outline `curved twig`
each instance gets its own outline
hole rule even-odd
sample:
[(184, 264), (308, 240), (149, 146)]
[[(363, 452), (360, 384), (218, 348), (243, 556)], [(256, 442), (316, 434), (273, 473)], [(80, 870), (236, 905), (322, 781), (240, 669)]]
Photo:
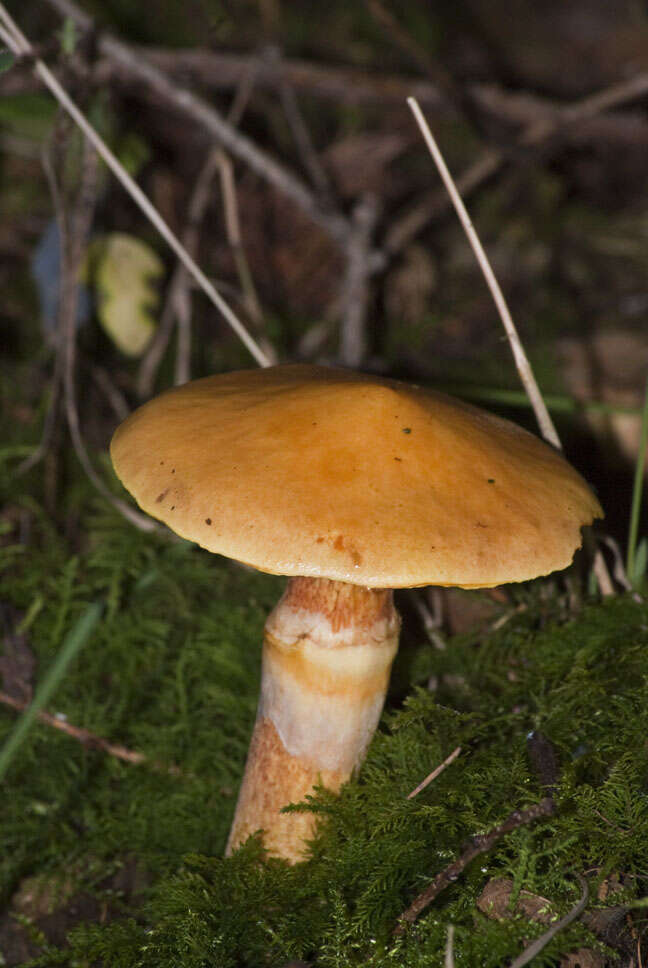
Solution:
[(568, 925), (581, 916), (587, 905), (589, 898), (589, 891), (587, 882), (581, 874), (577, 877), (582, 889), (582, 895), (578, 902), (563, 918), (556, 922), (543, 934), (528, 946), (511, 964), (508, 968), (521, 968), (531, 962), (556, 935)]

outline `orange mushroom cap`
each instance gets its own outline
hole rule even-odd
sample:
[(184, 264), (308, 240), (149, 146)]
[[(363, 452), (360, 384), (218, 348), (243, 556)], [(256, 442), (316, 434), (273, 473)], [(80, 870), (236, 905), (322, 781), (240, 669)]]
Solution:
[(425, 585), (488, 586), (530, 579), (568, 566), (581, 542), (580, 528), (603, 514), (600, 504), (584, 480), (554, 449), (514, 424), (436, 391), (348, 371), (308, 365), (290, 365), (211, 376), (166, 392), (135, 411), (115, 432), (110, 451), (117, 475), (142, 508), (184, 537), (210, 550), (274, 574), (328, 578), (369, 587), (409, 587)]

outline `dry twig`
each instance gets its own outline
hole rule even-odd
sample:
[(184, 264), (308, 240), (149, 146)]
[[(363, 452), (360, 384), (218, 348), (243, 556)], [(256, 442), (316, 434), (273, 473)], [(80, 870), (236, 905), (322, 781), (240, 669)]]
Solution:
[(457, 758), (461, 751), (461, 747), (459, 746), (454, 749), (444, 761), (440, 764), (420, 783), (407, 795), (407, 799), (411, 799), (417, 795), (424, 789), (434, 780)]
[[(439, 172), (486, 280), (502, 320), (520, 378), (531, 403), (543, 437), (557, 449), (562, 450), (561, 442), (536, 381), (529, 361), (503, 295), (478, 236), (473, 226), (464, 204), (431, 131), (416, 100), (408, 97), (408, 103), (414, 115)], [(601, 592), (605, 596), (613, 594), (614, 590), (603, 556), (599, 549), (595, 549), (593, 556), (593, 567)]]
[(353, 228), (347, 250), (347, 266), (342, 285), (339, 303), (341, 315), (340, 344), (339, 354), (341, 362), (346, 366), (357, 367), (361, 365), (366, 355), (367, 343), (366, 325), (369, 299), (369, 281), (372, 270), (371, 260), (372, 250), (371, 246), (372, 238), (378, 216), (378, 204), (374, 196), (367, 194), (356, 204), (352, 219)]
[[(246, 311), (257, 324), (261, 321), (261, 314), (242, 246), (231, 165), (221, 148), (213, 148), (208, 151), (207, 156), (193, 188), (188, 207), (188, 217), (181, 242), (193, 257), (197, 254), (200, 226), (209, 201), (211, 185), (216, 172), (220, 173), (223, 194), (226, 231), (240, 278)], [(167, 296), (158, 327), (140, 364), (137, 379), (137, 387), (140, 400), (151, 395), (156, 374), (169, 342), (176, 317), (178, 318), (178, 349), (175, 372), (176, 386), (189, 380), (190, 332), (188, 278), (184, 266), (180, 262), (175, 269), (168, 287)], [(242, 78), (228, 115), (228, 123), (238, 124), (243, 114), (253, 88), (254, 77), (249, 73)], [(276, 363), (276, 354), (272, 345), (262, 336), (258, 342), (270, 363)], [(228, 173), (223, 175), (224, 168), (228, 168)]]
[(508, 307), (481, 243), (432, 133), (418, 104), (413, 98), (408, 98), (408, 102), (454, 206), (492, 295), (503, 323), (520, 377), (526, 392), (530, 400), (543, 437), (557, 448), (562, 447), (554, 425), (544, 402)]
[[(54, 715), (42, 710), (38, 714), (38, 719), (47, 725), (66, 734), (88, 748), (102, 751), (111, 756), (134, 765), (146, 765), (158, 771), (167, 772), (173, 775), (178, 775), (182, 772), (177, 766), (163, 764), (149, 759), (142, 753), (131, 750), (120, 744), (114, 744), (84, 728), (75, 726), (59, 715)], [(30, 702), (17, 699), (5, 692), (0, 691), (0, 703), (19, 712), (25, 711), (29, 707)]]
[(79, 275), (93, 216), (96, 196), (98, 165), (98, 156), (88, 141), (84, 141), (81, 177), (75, 199), (70, 213), (58, 211), (58, 218), (66, 227), (61, 253), (61, 283), (58, 320), (58, 337), (61, 343), (63, 360), (62, 381), (65, 413), (70, 434), (77, 457), (95, 488), (126, 518), (142, 531), (157, 531), (160, 527), (147, 516), (140, 513), (112, 494), (94, 469), (83, 440), (76, 399), (75, 375), (76, 371), (76, 324), (80, 286)]
[[(225, 152), (217, 149), (217, 159), (219, 171), (227, 240), (230, 247), (239, 279), (244, 307), (250, 318), (258, 327), (263, 326), (263, 315), (243, 244), (232, 162)], [(273, 363), (277, 362), (277, 353), (264, 337), (258, 337), (265, 351)]]
[(578, 880), (582, 890), (582, 895), (578, 902), (563, 918), (556, 922), (542, 935), (533, 942), (511, 963), (510, 968), (521, 968), (531, 962), (556, 935), (568, 925), (581, 916), (587, 905), (589, 898), (589, 892), (587, 882), (584, 877), (579, 875)]
[(419, 916), (449, 884), (454, 883), (466, 868), (477, 856), (492, 849), (502, 836), (518, 828), (529, 824), (542, 817), (549, 817), (556, 811), (552, 798), (545, 798), (539, 803), (523, 810), (515, 810), (500, 824), (487, 833), (471, 839), (460, 856), (437, 875), (429, 885), (398, 918), (398, 924), (394, 931), (394, 936), (402, 935), (408, 925), (414, 923)]
[[(75, 393), (76, 335), (80, 267), (85, 251), (93, 215), (97, 189), (98, 157), (88, 141), (84, 139), (82, 151), (81, 170), (77, 192), (70, 211), (66, 210), (56, 168), (62, 166), (61, 145), (56, 137), (52, 146), (56, 151), (57, 160), (51, 159), (46, 150), (43, 154), (43, 164), (51, 192), (59, 231), (60, 249), (60, 285), (55, 366), (53, 380), (52, 397), (45, 421), (41, 443), (30, 459), (19, 466), (18, 474), (27, 470), (48, 453), (59, 410), (59, 399), (62, 392), (64, 410), (73, 445), (78, 458), (93, 485), (115, 509), (142, 531), (160, 530), (159, 525), (112, 494), (96, 472), (91, 462), (82, 437)], [(127, 410), (127, 405), (107, 376), (98, 367), (92, 372), (115, 406)]]
[[(337, 104), (377, 103), (401, 106), (407, 95), (412, 94), (429, 109), (438, 110), (445, 106), (445, 99), (437, 87), (428, 81), (415, 76), (410, 77), (372, 73), (363, 68), (327, 65), (285, 57), (276, 65), (257, 55), (197, 48), (184, 49), (180, 48), (139, 47), (134, 45), (131, 49), (136, 56), (143, 57), (166, 74), (192, 78), (192, 82), (220, 90), (236, 89), (247, 71), (254, 70), (257, 85), (275, 91), (282, 81), (295, 90), (313, 97), (331, 99)], [(96, 64), (95, 77), (100, 83), (123, 82), (124, 78), (117, 65), (106, 57)]]
[(447, 929), (447, 933), (444, 963), (444, 968), (454, 968), (455, 964), (454, 957), (454, 934), (455, 930), (454, 925), (449, 925)]
[(308, 173), (312, 184), (323, 200), (330, 204), (332, 199), (332, 192), (330, 180), (318, 157), (309, 132), (302, 115), (294, 88), (281, 69), (282, 58), (281, 51), (275, 45), (267, 49), (265, 58), (277, 72), (277, 85), (284, 113), (292, 133), (295, 144), (299, 152), (305, 169)]

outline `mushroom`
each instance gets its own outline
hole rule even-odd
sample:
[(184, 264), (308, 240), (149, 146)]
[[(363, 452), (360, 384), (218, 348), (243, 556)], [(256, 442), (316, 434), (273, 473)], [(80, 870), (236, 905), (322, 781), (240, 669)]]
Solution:
[(266, 622), (258, 713), (227, 849), (229, 853), (260, 829), (268, 852), (294, 862), (302, 859), (316, 819), (312, 813), (280, 813), (285, 804), (303, 800), (318, 782), (336, 792), (361, 764), (380, 717), (401, 623), (393, 604), (392, 589), (432, 584), (476, 588), (527, 580), (568, 566), (581, 542), (580, 528), (602, 514), (601, 506), (582, 478), (556, 451), (516, 425), (435, 391), (345, 370), (306, 365), (287, 365), (208, 377), (168, 391), (135, 411), (116, 431), (110, 448), (115, 471), (144, 510), (206, 549), (289, 579), (285, 593)]

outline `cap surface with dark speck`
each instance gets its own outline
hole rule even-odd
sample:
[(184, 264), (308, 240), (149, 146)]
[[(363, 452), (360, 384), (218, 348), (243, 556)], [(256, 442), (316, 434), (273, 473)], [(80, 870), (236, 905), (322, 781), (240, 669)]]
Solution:
[(169, 391), (139, 408), (116, 431), (110, 447), (116, 474), (145, 511), (205, 548), (275, 574), (324, 577), (372, 587), (402, 587), (424, 585), (490, 586), (533, 578), (567, 566), (581, 542), (580, 528), (603, 513), (589, 486), (558, 452), (516, 425), (435, 391), (343, 370), (304, 365), (287, 365), (208, 377)]

